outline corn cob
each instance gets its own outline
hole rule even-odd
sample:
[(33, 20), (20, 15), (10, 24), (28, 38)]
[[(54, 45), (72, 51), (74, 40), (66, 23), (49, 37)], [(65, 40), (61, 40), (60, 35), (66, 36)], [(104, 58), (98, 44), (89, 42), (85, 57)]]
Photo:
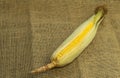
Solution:
[(32, 71), (30, 72), (33, 73), (43, 72), (50, 69), (51, 69), (55, 67), (61, 67), (66, 65), (72, 62), (75, 58), (79, 56), (82, 51), (88, 46), (93, 39), (96, 33), (97, 29), (99, 25), (103, 19), (104, 17), (105, 12), (106, 14), (106, 9), (102, 6), (100, 6), (96, 8), (95, 13), (94, 15), (93, 15), (86, 21), (82, 24), (67, 38), (57, 49), (53, 54), (51, 57), (51, 63), (48, 64)]

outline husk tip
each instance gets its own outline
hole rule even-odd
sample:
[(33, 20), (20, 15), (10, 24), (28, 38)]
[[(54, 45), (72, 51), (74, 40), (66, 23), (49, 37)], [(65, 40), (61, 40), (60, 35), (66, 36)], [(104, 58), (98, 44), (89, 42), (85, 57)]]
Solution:
[(95, 15), (98, 11), (103, 10), (103, 13), (104, 15), (107, 14), (108, 11), (106, 7), (108, 6), (106, 4), (98, 6), (95, 10)]

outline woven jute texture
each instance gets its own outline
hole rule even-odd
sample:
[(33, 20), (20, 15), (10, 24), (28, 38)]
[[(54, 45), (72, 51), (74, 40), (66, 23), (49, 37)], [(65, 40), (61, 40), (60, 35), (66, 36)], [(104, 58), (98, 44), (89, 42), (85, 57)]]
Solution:
[[(0, 0), (0, 78), (120, 78), (120, 0)], [(31, 70), (37, 68), (50, 62), (50, 57), (55, 50), (78, 26), (93, 14), (94, 14), (94, 10), (97, 6), (105, 4), (108, 10), (108, 13), (103, 21), (100, 25), (96, 35), (94, 39), (90, 45), (85, 49), (79, 57), (70, 64), (64, 67), (60, 68), (56, 68), (48, 71), (44, 73), (34, 75), (29, 73)]]

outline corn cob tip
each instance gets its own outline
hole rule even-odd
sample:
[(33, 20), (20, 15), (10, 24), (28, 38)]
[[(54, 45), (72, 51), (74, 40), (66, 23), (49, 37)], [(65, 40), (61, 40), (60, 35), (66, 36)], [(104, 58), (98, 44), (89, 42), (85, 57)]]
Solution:
[(34, 73), (39, 73), (44, 72), (53, 68), (57, 65), (56, 64), (55, 62), (52, 62), (46, 65), (36, 69), (30, 72), (33, 74)]
[(100, 5), (102, 6), (98, 6), (95, 10), (95, 14), (96, 14), (100, 11), (104, 12), (103, 13), (103, 16), (108, 13), (106, 12), (108, 11), (106, 7), (108, 5)]

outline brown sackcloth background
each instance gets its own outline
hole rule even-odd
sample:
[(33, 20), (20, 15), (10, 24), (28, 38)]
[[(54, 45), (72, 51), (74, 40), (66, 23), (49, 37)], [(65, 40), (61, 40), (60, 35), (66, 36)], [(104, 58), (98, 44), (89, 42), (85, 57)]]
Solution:
[[(0, 78), (120, 78), (120, 0), (0, 0)], [(75, 61), (68, 65), (62, 68), (56, 68), (51, 70), (44, 73), (34, 75), (28, 74), (31, 70), (46, 64), (50, 62), (50, 57), (55, 50), (73, 31), (83, 22), (94, 13), (94, 9), (98, 6), (103, 4), (106, 4), (108, 9), (108, 13), (103, 21), (100, 25), (98, 31), (94, 40), (93, 41), (83, 52)]]

